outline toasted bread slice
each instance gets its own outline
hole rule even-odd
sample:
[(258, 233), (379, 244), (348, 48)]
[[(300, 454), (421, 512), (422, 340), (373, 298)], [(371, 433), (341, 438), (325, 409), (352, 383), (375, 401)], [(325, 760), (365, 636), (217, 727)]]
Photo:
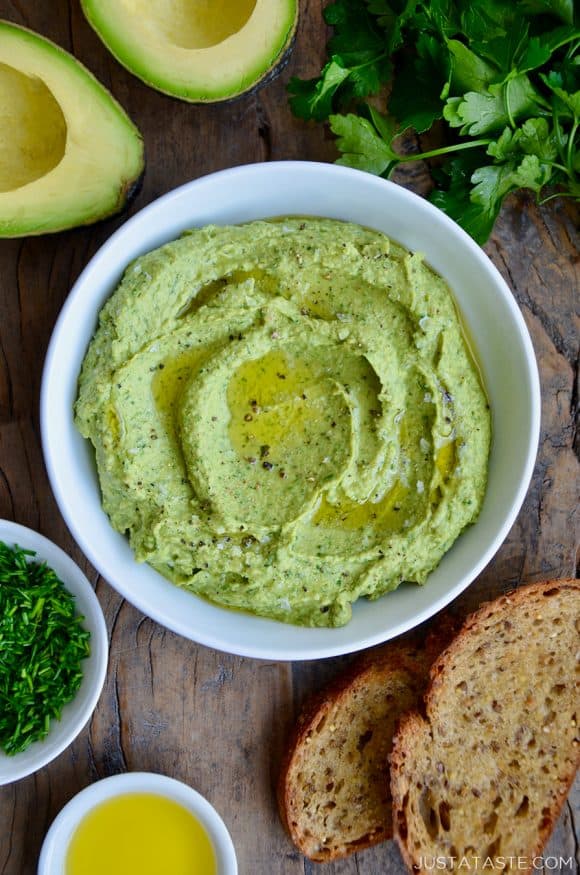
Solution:
[(396, 735), (390, 761), (395, 834), (407, 866), (419, 874), (437, 867), (457, 870), (462, 860), (465, 871), (488, 871), (501, 865), (507, 871), (532, 871), (534, 858), (541, 851), (555, 823), (579, 763), (578, 719), (580, 715), (578, 680), (580, 649), (580, 581), (560, 580), (526, 586), (483, 606), (468, 618), (457, 637), (432, 666), (425, 700), (426, 720), (417, 710), (403, 718)]
[(297, 724), (282, 767), (278, 788), (278, 799), (281, 818), (293, 841), (304, 855), (317, 862), (332, 861), (392, 837), (392, 813), (388, 774), (388, 760), (395, 724), (402, 713), (417, 704), (426, 686), (429, 666), (444, 644), (439, 637), (431, 634), (425, 648), (397, 643), (385, 645), (366, 654), (307, 706)]

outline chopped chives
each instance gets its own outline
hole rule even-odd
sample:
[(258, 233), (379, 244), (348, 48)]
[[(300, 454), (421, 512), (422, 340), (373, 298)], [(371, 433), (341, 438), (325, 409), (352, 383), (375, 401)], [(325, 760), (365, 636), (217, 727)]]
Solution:
[(33, 742), (43, 738), (49, 733), (51, 719), (60, 719), (62, 707), (73, 699), (79, 689), (82, 678), (81, 661), (90, 654), (90, 634), (82, 625), (84, 618), (75, 613), (75, 599), (48, 564), (26, 560), (35, 553), (16, 547), (10, 547), (0, 541), (0, 746), (8, 756), (23, 751)]

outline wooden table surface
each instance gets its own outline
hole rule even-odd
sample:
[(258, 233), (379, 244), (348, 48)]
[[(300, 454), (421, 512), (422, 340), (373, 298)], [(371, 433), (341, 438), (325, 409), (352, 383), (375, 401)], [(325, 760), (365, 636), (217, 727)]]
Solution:
[[(36, 239), (0, 241), (0, 516), (34, 528), (61, 545), (86, 570), (104, 610), (110, 635), (110, 661), (105, 687), (91, 721), (71, 747), (34, 776), (0, 789), (0, 875), (33, 875), (44, 834), (63, 805), (79, 790), (98, 779), (127, 770), (153, 770), (179, 778), (201, 791), (220, 810), (236, 845), (241, 875), (293, 875), (318, 871), (336, 875), (400, 875), (405, 871), (393, 841), (339, 863), (317, 868), (295, 851), (279, 824), (272, 791), (287, 730), (305, 697), (351, 658), (292, 664), (259, 661), (226, 655), (189, 642), (142, 615), (96, 574), (74, 543), (59, 514), (44, 469), (39, 437), (38, 404), (42, 365), (52, 326), (73, 282), (94, 252), (127, 217), (121, 217), (88, 228)], [(540, 210), (526, 197), (512, 199), (504, 209), (486, 251), (512, 288), (528, 325), (539, 362), (543, 394), (542, 433), (533, 480), (518, 520), (493, 562), (454, 605), (462, 615), (486, 599), (528, 581), (577, 575), (579, 469), (575, 411), (578, 395), (578, 245), (572, 208), (558, 200)], [(317, 0), (303, 1), (298, 37), (290, 63), (280, 77), (260, 91), (228, 105), (196, 106), (178, 102), (145, 87), (112, 58), (86, 23), (76, 0), (0, 0), (0, 16), (38, 31), (74, 53), (112, 91), (144, 133), (148, 165), (142, 190), (130, 209), (131, 214), (175, 186), (212, 171), (245, 163), (278, 159), (334, 160), (334, 146), (322, 125), (300, 123), (289, 112), (285, 89), (290, 74), (313, 75), (320, 69), (326, 36)], [(578, 872), (579, 785), (577, 781), (549, 845), (546, 871)], [(399, 181), (422, 194), (430, 182), (421, 164)], [(559, 854), (568, 862), (553, 866)]]

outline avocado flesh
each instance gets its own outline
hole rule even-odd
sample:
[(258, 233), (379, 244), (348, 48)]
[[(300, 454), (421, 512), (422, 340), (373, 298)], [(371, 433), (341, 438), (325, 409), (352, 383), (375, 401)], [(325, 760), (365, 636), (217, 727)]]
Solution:
[(298, 19), (298, 0), (81, 0), (81, 6), (88, 21), (118, 61), (145, 82), (160, 91), (191, 102), (213, 102), (234, 98), (251, 89), (271, 74), (283, 60), (292, 43)]
[(18, 237), (52, 232), (97, 221), (120, 210), (143, 171), (143, 145), (140, 133), (106, 89), (74, 58), (56, 45), (32, 32), (8, 22), (0, 21), (0, 237)]

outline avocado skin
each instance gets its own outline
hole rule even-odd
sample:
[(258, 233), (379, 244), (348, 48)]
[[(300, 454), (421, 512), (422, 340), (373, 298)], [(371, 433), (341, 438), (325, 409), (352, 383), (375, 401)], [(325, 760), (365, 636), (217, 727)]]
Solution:
[[(258, 80), (250, 88), (231, 97), (227, 97), (220, 100), (213, 100), (212, 103), (218, 103), (222, 105), (234, 104), (242, 98), (254, 95), (264, 87), (268, 85), (278, 77), (288, 65), (296, 42), (297, 28), (295, 24), (293, 32), (287, 45), (273, 66), (265, 72), (264, 76)], [(207, 103), (207, 101), (199, 101), (199, 103)]]
[[(288, 44), (272, 67), (266, 71), (263, 76), (247, 89), (235, 95), (221, 98), (213, 98), (210, 100), (191, 100), (163, 91), (155, 87), (155, 90), (162, 94), (166, 97), (178, 103), (186, 102), (194, 106), (205, 106), (214, 105), (225, 106), (237, 103), (243, 99), (253, 96), (262, 89), (273, 82), (284, 70), (288, 66), (296, 41), (296, 26)], [(147, 86), (153, 88), (152, 86), (142, 80)]]
[[(119, 201), (118, 207), (112, 212), (105, 216), (101, 217), (95, 221), (86, 222), (83, 226), (76, 227), (100, 226), (115, 218), (125, 219), (129, 218), (127, 214), (135, 201), (139, 196), (142, 190), (146, 172), (146, 165), (145, 163), (142, 172), (136, 179), (129, 182), (122, 196)], [(46, 233), (59, 233), (55, 230), (54, 232), (43, 232)], [(73, 228), (68, 229), (64, 228), (62, 230), (73, 230)]]
[(146, 172), (146, 163), (138, 177), (128, 183), (126, 189), (122, 192), (116, 207), (108, 213), (81, 223), (68, 224), (64, 223), (60, 226), (49, 229), (29, 230), (23, 233), (0, 233), (0, 239), (21, 239), (27, 237), (35, 237), (46, 236), (91, 226), (99, 227), (114, 218), (126, 216), (130, 208), (141, 192)]
[[(121, 212), (125, 212), (126, 210), (138, 196), (142, 190), (146, 167), (146, 163), (145, 163), (142, 172), (138, 178), (131, 182), (126, 192), (125, 201), (121, 209)], [(145, 155), (143, 160), (145, 161)]]
[[(145, 170), (145, 149), (142, 134), (115, 97), (81, 61), (61, 46), (39, 33), (10, 21), (0, 19), (0, 33), (10, 35), (10, 39), (22, 39), (25, 50), (31, 53), (32, 57), (41, 57), (48, 67), (54, 63), (60, 75), (64, 77), (63, 64), (68, 65), (70, 80), (74, 85), (76, 76), (80, 76), (79, 81), (85, 90), (92, 87), (101, 103), (94, 106), (102, 106), (103, 99), (112, 109), (116, 124), (120, 121), (118, 131), (124, 123), (127, 136), (133, 137), (135, 144), (132, 166), (125, 167), (126, 179), (119, 175), (116, 201), (103, 209), (103, 205), (97, 208), (92, 216), (83, 215), (56, 211), (51, 222), (45, 222), (41, 213), (18, 225), (10, 216), (6, 218), (0, 203), (0, 239), (18, 239), (35, 236), (42, 236), (96, 224), (126, 211), (141, 189)], [(58, 169), (66, 160), (66, 155), (56, 168), (28, 185), (33, 187)], [(14, 63), (15, 69), (21, 70), (20, 64)], [(44, 203), (44, 192), (38, 202)], [(14, 189), (17, 198), (19, 189)], [(0, 51), (0, 62), (4, 58)], [(24, 63), (21, 69), (27, 69)], [(111, 123), (111, 114), (108, 119)]]

